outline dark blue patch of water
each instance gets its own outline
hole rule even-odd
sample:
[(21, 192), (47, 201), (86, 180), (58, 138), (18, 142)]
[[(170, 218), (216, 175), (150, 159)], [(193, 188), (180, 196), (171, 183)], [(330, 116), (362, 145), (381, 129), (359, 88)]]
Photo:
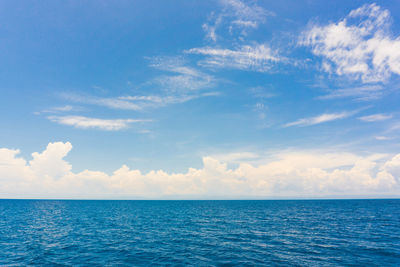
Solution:
[(293, 266), (341, 266), (345, 265), (370, 266), (400, 266), (400, 200), (334, 200), (252, 201), (76, 201), (54, 200), (0, 200), (0, 265), (32, 265), (47, 266), (64, 265), (93, 266), (172, 265), (219, 266), (223, 265), (252, 266), (256, 265)]

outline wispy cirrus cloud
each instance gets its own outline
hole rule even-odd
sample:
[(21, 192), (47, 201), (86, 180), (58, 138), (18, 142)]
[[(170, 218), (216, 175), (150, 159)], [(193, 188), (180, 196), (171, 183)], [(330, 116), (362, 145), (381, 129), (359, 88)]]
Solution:
[(257, 28), (261, 24), (265, 22), (267, 17), (274, 16), (274, 13), (263, 8), (255, 4), (249, 4), (244, 1), (236, 0), (222, 0), (218, 2), (222, 5), (222, 10), (211, 14), (208, 22), (203, 24), (203, 28), (206, 34), (206, 38), (214, 42), (221, 38), (219, 31), (234, 37), (234, 35), (243, 36), (247, 35), (247, 30)]
[(317, 97), (317, 99), (326, 100), (342, 98), (352, 98), (359, 101), (369, 101), (379, 99), (384, 96), (385, 91), (383, 86), (381, 85), (376, 84), (372, 85), (366, 85), (358, 87), (341, 89), (331, 90), (328, 94)]
[(64, 105), (66, 106), (54, 107), (50, 109), (44, 111), (51, 112), (63, 112), (72, 111), (73, 109), (73, 107), (69, 105)]
[(141, 109), (140, 105), (137, 104), (133, 102), (122, 99), (110, 97), (99, 97), (87, 95), (82, 95), (74, 93), (62, 93), (61, 96), (62, 97), (67, 100), (77, 103), (88, 104), (106, 107), (108, 108), (126, 110), (139, 110)]
[(67, 112), (79, 109), (70, 105), (63, 105), (65, 106), (50, 107), (52, 108), (45, 109), (41, 111), (35, 112), (33, 113), (37, 115), (45, 113), (56, 113)]
[(368, 122), (382, 121), (390, 119), (394, 116), (390, 115), (384, 114), (372, 114), (374, 115), (363, 116), (358, 118), (358, 119), (363, 121)]
[(393, 37), (389, 29), (391, 25), (391, 17), (389, 11), (382, 8), (375, 4), (366, 4), (359, 8), (351, 11), (348, 16), (336, 23), (332, 23), (324, 26), (314, 25), (307, 31), (305, 32), (300, 40), (300, 44), (311, 47), (313, 53), (322, 58), (322, 69), (329, 73), (335, 73), (336, 75), (349, 77), (353, 79), (360, 80), (364, 83), (385, 82), (390, 78), (392, 74), (400, 75), (400, 36)]
[(221, 93), (214, 91), (199, 93), (194, 94), (178, 95), (168, 95), (162, 96), (158, 95), (138, 96), (122, 96), (118, 98), (120, 99), (130, 101), (135, 101), (142, 109), (147, 108), (156, 108), (166, 106), (172, 104), (177, 104), (182, 103), (198, 98), (214, 96), (219, 96)]
[(235, 50), (227, 49), (222, 49), (210, 47), (194, 48), (185, 51), (185, 53), (192, 54), (196, 54), (205, 56), (207, 57), (203, 60), (198, 63), (203, 66), (221, 68), (230, 68), (244, 70), (249, 70), (261, 72), (269, 71), (277, 62), (285, 61), (285, 58), (278, 55), (278, 53), (265, 44), (254, 44), (252, 45), (243, 45)]
[(325, 113), (314, 117), (305, 118), (302, 118), (296, 121), (285, 124), (284, 127), (301, 126), (310, 126), (319, 124), (327, 122), (346, 118), (351, 116), (355, 114), (356, 112), (352, 112), (329, 113)]
[(129, 127), (131, 123), (146, 122), (150, 120), (126, 119), (107, 119), (93, 118), (81, 116), (49, 116), (48, 118), (50, 121), (65, 125), (72, 126), (76, 128), (86, 129), (91, 128), (102, 130), (111, 131), (116, 131), (124, 129)]
[(114, 109), (140, 111), (145, 109), (162, 107), (175, 104), (184, 103), (188, 101), (204, 97), (217, 96), (221, 94), (213, 89), (218, 83), (216, 78), (197, 69), (186, 65), (186, 61), (181, 57), (151, 57), (149, 66), (167, 73), (156, 77), (145, 83), (140, 85), (140, 87), (146, 88), (151, 94), (130, 94), (119, 96), (102, 97), (90, 95), (85, 95), (74, 93), (63, 93), (59, 96), (69, 101), (82, 104), (94, 105)]
[[(236, 0), (221, 0), (221, 2), (224, 6), (225, 10), (224, 12), (228, 15), (234, 17), (233, 24), (239, 21), (243, 23), (244, 21), (246, 26), (250, 26), (247, 24), (252, 23), (257, 25), (260, 23), (264, 22), (268, 16), (274, 16), (274, 13), (263, 8), (255, 4), (248, 4), (244, 1)], [(250, 25), (251, 28), (255, 25)]]
[[(238, 0), (221, 0), (222, 9), (211, 14), (209, 23), (203, 24), (203, 28), (206, 32), (206, 37), (213, 41), (214, 45), (188, 49), (183, 52), (187, 54), (203, 56), (198, 62), (198, 66), (215, 69), (219, 68), (236, 69), (248, 71), (265, 72), (270, 72), (277, 63), (288, 63), (287, 58), (281, 55), (278, 50), (273, 48), (265, 42), (261, 43), (249, 40), (248, 29), (256, 29), (261, 24), (265, 22), (268, 17), (276, 15), (273, 12), (269, 11), (253, 2), (242, 1)], [(234, 44), (227, 47), (227, 43)]]
[(63, 95), (67, 100), (84, 104), (88, 104), (93, 105), (104, 107), (112, 109), (129, 110), (133, 110), (138, 111), (147, 109), (152, 108), (158, 108), (174, 104), (184, 103), (191, 100), (204, 97), (218, 96), (221, 94), (216, 91), (210, 91), (206, 92), (200, 92), (185, 94), (152, 95), (129, 95), (113, 97), (102, 97), (64, 93)]
[(187, 66), (185, 60), (181, 57), (154, 57), (150, 59), (150, 67), (158, 69), (166, 72), (170, 74), (161, 75), (155, 78), (150, 82), (160, 87), (164, 91), (171, 93), (186, 93), (192, 91), (202, 90), (210, 88), (216, 85), (217, 81), (212, 75), (203, 72), (195, 68)]

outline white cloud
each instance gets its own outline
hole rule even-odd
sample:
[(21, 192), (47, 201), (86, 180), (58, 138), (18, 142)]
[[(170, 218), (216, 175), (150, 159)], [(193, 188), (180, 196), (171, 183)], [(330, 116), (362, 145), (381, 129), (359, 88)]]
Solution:
[(258, 26), (257, 22), (253, 21), (243, 20), (236, 20), (231, 23), (244, 27), (256, 28)]
[(34, 112), (34, 114), (39, 115), (45, 113), (56, 113), (67, 112), (78, 109), (68, 105), (64, 105), (66, 106), (51, 107), (53, 108), (46, 109), (39, 112)]
[(386, 133), (398, 132), (400, 129), (400, 123), (398, 121), (394, 121), (390, 126), (385, 132)]
[(60, 142), (56, 142), (54, 143), (49, 143), (46, 149), (41, 153), (36, 152), (32, 153), (32, 159), (29, 163), (30, 169), (35, 173), (43, 177), (48, 177), (52, 179), (57, 179), (62, 177), (71, 171), (72, 166), (67, 162), (62, 159), (69, 153), (72, 148), (72, 144), (68, 142), (64, 143)]
[(137, 104), (132, 102), (117, 98), (109, 98), (97, 97), (85, 95), (85, 96), (72, 93), (64, 93), (60, 95), (67, 100), (79, 103), (101, 106), (113, 109), (130, 110), (139, 110), (142, 108)]
[(66, 106), (56, 107), (52, 108), (52, 110), (61, 112), (65, 112), (73, 110), (73, 107), (69, 105), (64, 105)]
[(111, 131), (115, 131), (123, 129), (128, 128), (130, 123), (145, 122), (149, 120), (120, 119), (106, 119), (92, 118), (81, 116), (49, 116), (48, 119), (59, 124), (73, 126), (76, 128), (80, 128), (84, 129), (93, 128), (103, 130)]
[(153, 92), (153, 94), (145, 95), (131, 95), (107, 97), (100, 97), (88, 95), (82, 95), (74, 93), (62, 93), (60, 96), (67, 100), (78, 103), (93, 105), (114, 109), (139, 111), (149, 108), (158, 108), (173, 104), (183, 103), (198, 98), (213, 96), (218, 96), (219, 92), (213, 91), (209, 91), (217, 84), (217, 80), (213, 76), (200, 71), (195, 68), (189, 67), (185, 65), (185, 60), (181, 57), (154, 57), (150, 59), (150, 67), (151, 67), (170, 73), (167, 75), (161, 75), (146, 83), (141, 85)]
[(225, 48), (221, 48), (221, 45), (215, 46), (209, 46), (189, 49), (184, 51), (187, 54), (197, 54), (205, 57), (197, 63), (201, 66), (213, 68), (227, 68), (254, 71), (263, 72), (271, 71), (271, 69), (277, 62), (285, 62), (288, 60), (279, 54), (277, 50), (273, 49), (267, 44), (260, 44), (253, 42), (246, 42), (247, 30), (257, 28), (260, 24), (265, 22), (268, 16), (274, 16), (273, 13), (253, 3), (248, 3), (238, 0), (220, 0), (223, 7), (221, 12), (213, 12), (210, 17), (210, 23), (203, 24), (203, 28), (206, 32), (206, 37), (215, 43), (220, 39), (227, 39), (231, 43), (236, 44), (235, 47)]
[(193, 48), (185, 51), (186, 53), (203, 55), (207, 58), (199, 63), (201, 65), (210, 67), (227, 68), (231, 68), (245, 70), (250, 70), (262, 72), (269, 71), (273, 67), (275, 63), (286, 60), (284, 58), (279, 56), (275, 50), (274, 52), (271, 48), (264, 44), (257, 44), (253, 45), (244, 45), (236, 50), (212, 48), (213, 47)]
[(151, 108), (149, 107), (155, 108), (173, 104), (183, 103), (197, 98), (213, 96), (218, 96), (221, 94), (218, 92), (214, 92), (210, 91), (212, 92), (196, 93), (187, 94), (179, 95), (168, 95), (162, 96), (158, 95), (136, 96), (122, 96), (118, 98), (120, 99), (137, 102), (135, 103), (142, 108)]
[(346, 118), (354, 114), (356, 112), (343, 112), (339, 113), (326, 113), (313, 117), (307, 118), (303, 118), (296, 121), (285, 124), (284, 127), (299, 126), (309, 126), (318, 124), (331, 121), (342, 119)]
[(176, 73), (173, 75), (162, 75), (154, 79), (153, 83), (157, 84), (159, 86), (165, 91), (169, 93), (185, 93), (205, 89), (212, 87), (216, 84), (216, 80), (213, 76), (200, 71), (194, 68), (185, 65), (185, 61), (180, 57), (155, 57), (151, 58), (151, 62), (150, 66), (170, 73)]
[(364, 101), (368, 101), (378, 99), (382, 97), (384, 93), (384, 87), (380, 85), (367, 85), (359, 87), (340, 89), (332, 90), (329, 94), (318, 97), (318, 99), (325, 99), (323, 100), (350, 97), (354, 98), (356, 100)]
[(203, 24), (203, 28), (206, 33), (206, 38), (215, 42), (221, 37), (217, 33), (217, 31), (226, 34), (234, 35), (239, 30), (238, 36), (243, 36), (247, 35), (247, 30), (257, 28), (261, 24), (265, 22), (267, 17), (275, 15), (271, 12), (255, 4), (251, 5), (239, 0), (221, 0), (222, 10), (216, 13), (212, 13), (208, 23)]
[(65, 105), (65, 106), (54, 107), (47, 110), (42, 111), (42, 113), (48, 113), (65, 112), (72, 111), (73, 109), (73, 107), (69, 105)]
[(389, 11), (382, 8), (375, 4), (369, 4), (361, 7), (350, 12), (348, 16), (338, 22), (322, 26), (315, 25), (302, 36), (300, 44), (311, 47), (314, 54), (323, 58), (322, 66), (325, 71), (347, 76), (351, 78), (358, 79), (365, 83), (376, 82), (384, 82), (388, 80), (392, 74), (400, 74), (400, 37), (393, 37), (389, 30), (391, 17)]
[(189, 75), (183, 74), (185, 75), (164, 75), (157, 77), (154, 81), (164, 90), (170, 93), (183, 92), (192, 91), (211, 87), (211, 80), (207, 78), (203, 77), (197, 77)]
[(387, 120), (392, 118), (392, 115), (380, 114), (372, 114), (374, 115), (362, 116), (364, 117), (359, 117), (360, 120), (367, 122), (371, 122)]
[(236, 0), (222, 0), (221, 2), (226, 6), (224, 7), (230, 8), (230, 12), (232, 12), (238, 19), (257, 22), (258, 21), (264, 21), (266, 16), (272, 15), (273, 14), (269, 11), (268, 11), (263, 8), (256, 5), (251, 6), (244, 3), (244, 1)]
[(386, 136), (376, 136), (375, 139), (378, 140), (383, 141), (392, 139)]
[(105, 98), (89, 96), (82, 96), (75, 94), (63, 94), (64, 98), (68, 100), (76, 102), (96, 105), (112, 109), (131, 110), (143, 110), (149, 108), (158, 108), (173, 104), (184, 103), (191, 100), (199, 98), (213, 96), (217, 96), (221, 93), (214, 91), (209, 91), (207, 92), (186, 92), (154, 95), (129, 95), (114, 97)]
[[(265, 198), (274, 197), (321, 197), (333, 195), (339, 196), (376, 195), (400, 195), (400, 154), (390, 157), (386, 155), (373, 154), (368, 156), (362, 156), (349, 153), (326, 153), (314, 151), (299, 151), (272, 155), (262, 164), (256, 166), (242, 161), (236, 168), (227, 168), (229, 162), (222, 163), (219, 159), (211, 157), (203, 157), (203, 167), (198, 169), (190, 168), (186, 173), (167, 173), (161, 170), (144, 173), (138, 170), (132, 170), (124, 165), (110, 175), (103, 172), (86, 170), (78, 173), (71, 172), (71, 165), (63, 159), (72, 147), (70, 143), (57, 142), (49, 144), (42, 153), (33, 153), (33, 159), (29, 162), (18, 156), (19, 150), (0, 149), (0, 197), (5, 198), (150, 198), (224, 198), (257, 197)], [(256, 155), (244, 153), (225, 157), (227, 161), (232, 160), (236, 161), (242, 157), (252, 158)]]

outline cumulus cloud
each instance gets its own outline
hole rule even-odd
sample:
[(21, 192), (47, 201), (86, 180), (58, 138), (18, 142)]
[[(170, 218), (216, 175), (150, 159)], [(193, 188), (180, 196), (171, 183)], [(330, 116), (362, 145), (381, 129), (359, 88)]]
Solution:
[(391, 19), (390, 12), (375, 4), (366, 4), (352, 11), (343, 19), (336, 23), (332, 23), (324, 26), (314, 25), (307, 31), (303, 35), (300, 42), (303, 45), (311, 47), (313, 53), (322, 58), (322, 69), (328, 72), (346, 76), (355, 79), (360, 80), (365, 83), (378, 82), (385, 82), (390, 78), (392, 74), (400, 75), (400, 37), (395, 37), (390, 33)]
[(263, 198), (276, 197), (308, 197), (337, 195), (335, 196), (380, 195), (400, 195), (400, 154), (392, 156), (376, 154), (365, 156), (356, 155), (349, 153), (326, 153), (315, 151), (282, 152), (272, 155), (261, 164), (256, 165), (241, 161), (236, 168), (227, 168), (230, 159), (236, 161), (242, 158), (252, 158), (256, 156), (250, 153), (227, 155), (224, 162), (212, 157), (203, 157), (203, 168), (190, 168), (186, 173), (170, 173), (160, 170), (143, 173), (138, 170), (132, 170), (125, 165), (110, 174), (99, 171), (86, 170), (77, 173), (71, 172), (71, 166), (64, 158), (71, 149), (71, 143), (51, 142), (43, 152), (32, 154), (33, 159), (28, 162), (19, 156), (19, 150), (0, 149), (0, 197), (37, 198), (180, 198), (224, 198), (257, 197)]
[(264, 44), (254, 44), (252, 45), (244, 45), (235, 50), (227, 49), (221, 49), (209, 47), (197, 48), (193, 48), (185, 51), (186, 53), (195, 54), (206, 56), (206, 59), (202, 60), (199, 64), (207, 67), (228, 68), (257, 71), (260, 72), (265, 72), (270, 70), (276, 62), (284, 61), (284, 58), (279, 56), (277, 52), (272, 50), (270, 47)]
[(284, 127), (299, 126), (309, 126), (318, 124), (331, 121), (342, 119), (346, 118), (354, 114), (356, 112), (341, 112), (339, 113), (326, 113), (313, 117), (299, 119), (299, 120), (285, 124)]
[(111, 131), (115, 131), (123, 129), (128, 128), (130, 123), (145, 122), (149, 120), (120, 119), (105, 119), (93, 118), (81, 116), (49, 116), (48, 119), (59, 124), (67, 125), (72, 126), (79, 128), (85, 129), (92, 128), (103, 130)]
[(32, 153), (32, 159), (29, 163), (30, 169), (39, 176), (52, 178), (55, 179), (62, 177), (70, 171), (72, 167), (69, 163), (62, 159), (69, 153), (72, 148), (72, 144), (68, 142), (64, 143), (60, 142), (56, 142), (54, 143), (49, 143), (46, 149), (41, 153), (36, 152)]
[(392, 115), (382, 114), (375, 114), (371, 115), (359, 117), (360, 120), (367, 122), (371, 122), (387, 120), (392, 118)]

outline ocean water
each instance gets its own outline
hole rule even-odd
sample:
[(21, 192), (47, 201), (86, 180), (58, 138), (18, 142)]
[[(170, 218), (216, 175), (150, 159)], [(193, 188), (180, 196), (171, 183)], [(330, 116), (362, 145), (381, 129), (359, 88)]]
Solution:
[(257, 201), (74, 201), (52, 200), (0, 200), (0, 265), (27, 266), (148, 266), (161, 265), (184, 266), (188, 265), (203, 266), (400, 266), (400, 200), (329, 200)]

